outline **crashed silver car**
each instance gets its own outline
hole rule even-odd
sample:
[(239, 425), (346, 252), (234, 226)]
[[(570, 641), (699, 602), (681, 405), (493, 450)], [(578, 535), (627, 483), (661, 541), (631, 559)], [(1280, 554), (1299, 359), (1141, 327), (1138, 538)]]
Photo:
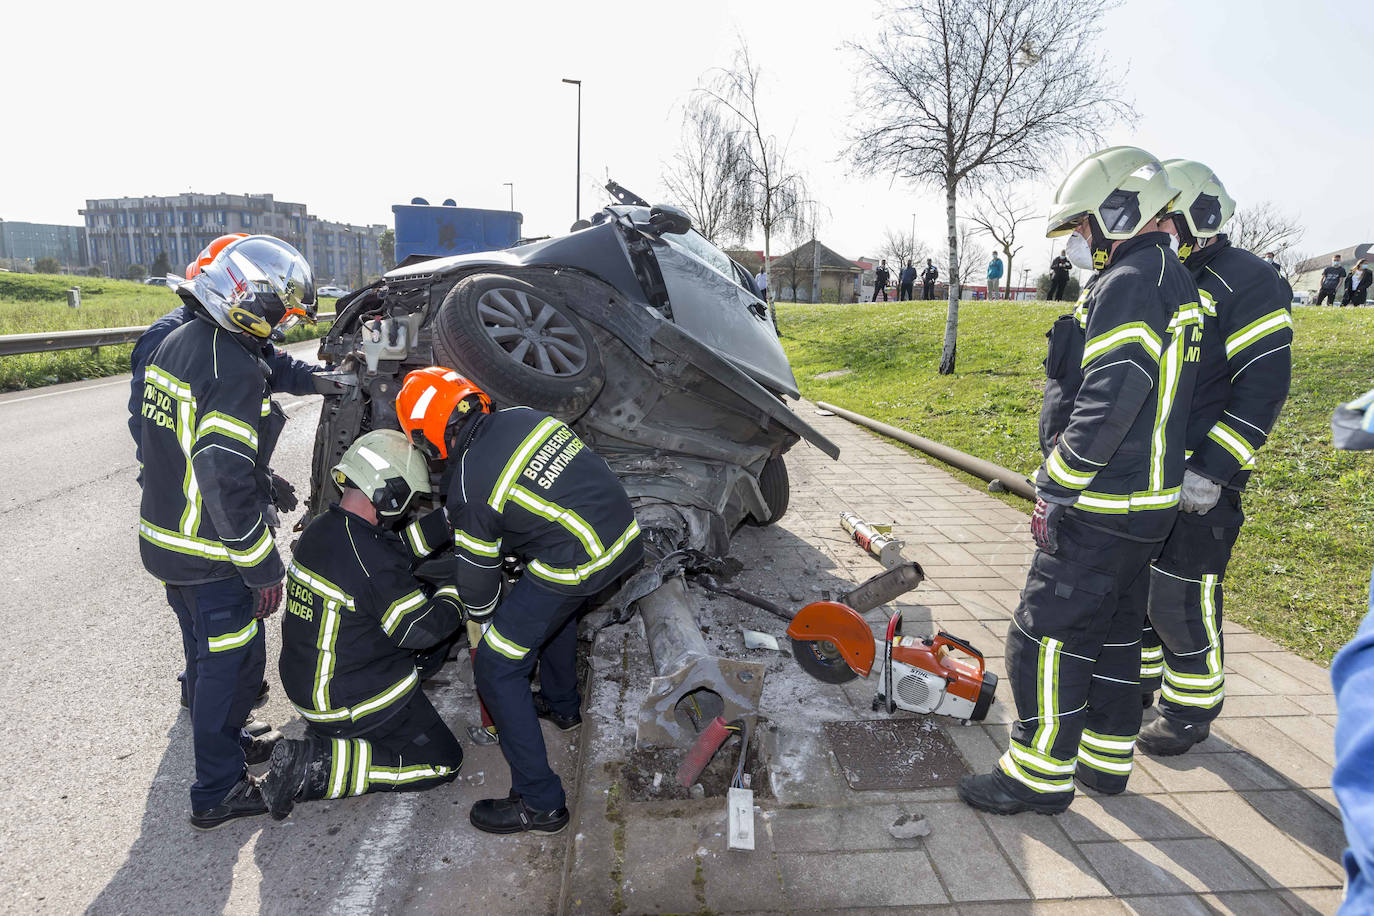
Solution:
[(564, 419), (617, 473), (635, 507), (649, 556), (646, 566), (607, 603), (641, 610), (658, 671), (641, 724), (653, 743), (684, 743), (693, 737), (687, 718), (675, 713), (684, 696), (692, 694), (695, 709), (717, 707), (728, 716), (752, 713), (763, 677), (755, 665), (710, 657), (693, 619), (680, 573), (686, 557), (724, 558), (733, 533), (742, 524), (768, 525), (781, 518), (789, 502), (789, 482), (783, 455), (802, 437), (835, 458), (839, 449), (790, 410), (783, 397), (799, 395), (790, 366), (749, 272), (693, 230), (681, 209), (648, 204), (613, 183), (607, 186), (615, 201), (565, 235), (510, 249), (411, 261), (340, 301), (334, 326), (320, 344), (320, 357), (334, 370), (356, 376), (356, 383), (325, 399), (315, 445), (310, 512), (315, 515), (338, 497), (327, 473), (355, 438), (373, 428), (398, 428), (393, 400), (407, 371), (432, 364), (453, 368), (485, 388), (498, 407), (524, 404)]

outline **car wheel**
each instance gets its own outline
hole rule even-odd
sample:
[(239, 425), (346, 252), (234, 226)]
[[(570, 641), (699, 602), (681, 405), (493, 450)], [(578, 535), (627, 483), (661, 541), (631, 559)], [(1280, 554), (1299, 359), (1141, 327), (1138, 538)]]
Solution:
[(750, 523), (756, 526), (766, 526), (774, 524), (785, 515), (790, 499), (790, 482), (787, 469), (782, 456), (768, 458), (759, 476), (759, 484), (761, 492), (770, 509), (770, 516), (762, 521), (750, 517)]
[(450, 290), (439, 309), (434, 326), (434, 353), (439, 362), (471, 377), (501, 406), (528, 406), (570, 421), (586, 411), (605, 383), (605, 375), (596, 342), (584, 324), (557, 293), (522, 279), (489, 272), (464, 277)]

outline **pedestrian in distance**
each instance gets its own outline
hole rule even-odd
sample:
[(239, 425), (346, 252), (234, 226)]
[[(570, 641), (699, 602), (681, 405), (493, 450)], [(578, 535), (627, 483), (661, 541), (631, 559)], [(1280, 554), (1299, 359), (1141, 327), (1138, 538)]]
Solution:
[(1282, 269), (1280, 265), (1277, 261), (1275, 252), (1270, 251), (1265, 254), (1264, 259), (1265, 263), (1273, 269), (1277, 273), (1282, 274)]
[(971, 807), (999, 814), (1063, 812), (1073, 800), (1075, 781), (1098, 792), (1117, 794), (1126, 789), (1142, 714), (1139, 683), (1141, 631), (1145, 618), (1150, 562), (1174, 524), (1184, 470), (1184, 438), (1196, 369), (1195, 354), (1201, 321), (1197, 289), (1172, 249), (1159, 221), (1177, 195), (1161, 164), (1150, 154), (1134, 147), (1113, 147), (1091, 155), (1073, 169), (1059, 187), (1047, 219), (1049, 237), (1068, 235), (1067, 255), (1075, 266), (1097, 272), (1075, 311), (1057, 320), (1050, 335), (1040, 439), (1045, 461), (1035, 476), (1037, 495), (1031, 526), (1037, 549), (1006, 641), (1007, 672), (1016, 709), (1009, 746), (991, 772), (962, 778), (957, 790)]
[(416, 577), (411, 566), (452, 542), (444, 511), (439, 508), (401, 527), (418, 503), (430, 496), (430, 471), (424, 455), (397, 430), (375, 430), (356, 439), (329, 473), (342, 498), (314, 519), (302, 533), (289, 568), (279, 670), (285, 693), (307, 724), (303, 740), (282, 739), (274, 749), (262, 790), (271, 815), (285, 819), (298, 801), (344, 798), (375, 792), (419, 791), (445, 784), (457, 777), (463, 758), (461, 746), (421, 688), (424, 653), (439, 646), (446, 650), (463, 621), (456, 583), (432, 587)]
[(1346, 276), (1346, 271), (1342, 264), (1342, 257), (1337, 254), (1332, 256), (1331, 263), (1323, 270), (1320, 281), (1318, 295), (1315, 304), (1319, 306), (1323, 304), (1323, 300), (1332, 305), (1336, 305), (1336, 296)]
[(1000, 252), (994, 252), (992, 258), (988, 264), (986, 273), (988, 300), (999, 299), (1000, 283), (1004, 270), (1004, 264), (1000, 257)]
[(1066, 287), (1070, 276), (1070, 271), (1073, 265), (1066, 256), (1066, 251), (1061, 249), (1060, 254), (1052, 260), (1050, 267), (1051, 271), (1051, 280), (1048, 298), (1052, 301), (1060, 301), (1064, 299)]
[(899, 274), (899, 301), (909, 301), (913, 298), (914, 292), (914, 284), (917, 272), (909, 259)]
[[(539, 717), (566, 731), (581, 724), (575, 664), (578, 613), (588, 598), (637, 569), (644, 553), (638, 525), (625, 490), (604, 460), (590, 449), (562, 421), (524, 406), (492, 412), (490, 397), (468, 379), (439, 366), (408, 373), (397, 398), (397, 415), (408, 438), (435, 460), (446, 461), (446, 507), (458, 558), (457, 588), (469, 620), (481, 621), (485, 631), (474, 662), (475, 684), (500, 733), (500, 748), (511, 770), (512, 791), (505, 797), (479, 800), (469, 812), (470, 822), (481, 831), (500, 834), (528, 831), (551, 834), (563, 831), (569, 820), (563, 783), (549, 765)], [(508, 554), (523, 562), (524, 574), (503, 598), (502, 558)], [(538, 662), (540, 693), (532, 694), (529, 681)]]
[(875, 275), (872, 300), (870, 301), (876, 302), (881, 293), (884, 302), (890, 301), (888, 299), (887, 287), (890, 281), (890, 272), (886, 265), (886, 261), (884, 258), (875, 270)]
[(196, 316), (170, 333), (153, 352), (144, 370), (141, 442), (144, 474), (139, 525), (141, 562), (162, 583), (181, 630), (197, 777), (191, 787), (191, 824), (198, 829), (212, 829), (234, 819), (266, 812), (258, 781), (247, 773), (247, 764), (265, 762), (279, 733), (252, 738), (242, 728), (261, 688), (265, 664), (265, 635), (260, 624), (281, 604), (284, 569), (274, 541), (267, 468), (285, 415), (272, 409), (270, 375), (261, 358), (263, 344), (295, 321), (313, 317), (316, 303), (312, 273), (303, 256), (288, 244), (269, 236), (250, 236), (232, 241), (177, 291)]
[(1341, 306), (1360, 306), (1366, 304), (1367, 292), (1374, 277), (1374, 273), (1367, 267), (1365, 259), (1360, 259), (1345, 278)]
[(1198, 373), (1188, 417), (1185, 444), (1188, 453), (1180, 493), (1180, 513), (1151, 568), (1147, 624), (1142, 636), (1141, 684), (1143, 705), (1148, 708), (1160, 690), (1159, 715), (1140, 732), (1137, 746), (1155, 757), (1181, 754), (1208, 737), (1211, 724), (1221, 712), (1225, 693), (1223, 617), (1223, 586), (1231, 553), (1243, 523), (1242, 493), (1252, 473), (1256, 453), (1265, 444), (1288, 394), (1291, 375), (1291, 288), (1262, 259), (1232, 245), (1223, 230), (1236, 205), (1211, 169), (1195, 160), (1171, 159), (1163, 163), (1170, 183), (1181, 192), (1161, 224), (1177, 239), (1179, 256), (1198, 287), (1203, 321)]
[(927, 263), (921, 274), (923, 286), (922, 299), (926, 301), (934, 300), (934, 295), (935, 283), (939, 276), (939, 272), (938, 268), (934, 266), (931, 259), (927, 259)]
[(767, 300), (768, 292), (768, 277), (765, 269), (761, 268), (754, 278), (754, 282), (757, 294), (762, 299)]

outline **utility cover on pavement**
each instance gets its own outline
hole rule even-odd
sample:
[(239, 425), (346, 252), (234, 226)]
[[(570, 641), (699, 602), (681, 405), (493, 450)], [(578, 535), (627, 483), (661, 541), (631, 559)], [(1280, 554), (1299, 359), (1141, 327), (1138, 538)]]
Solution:
[(957, 748), (941, 728), (929, 717), (827, 722), (823, 726), (830, 744), (851, 790), (919, 789), (955, 785), (960, 777), (968, 773), (968, 769)]

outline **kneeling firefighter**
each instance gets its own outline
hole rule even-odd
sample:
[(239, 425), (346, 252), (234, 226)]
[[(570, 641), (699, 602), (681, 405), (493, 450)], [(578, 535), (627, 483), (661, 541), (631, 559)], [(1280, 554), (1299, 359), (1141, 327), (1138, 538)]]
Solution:
[(1182, 486), (1180, 515), (1151, 572), (1149, 620), (1143, 636), (1141, 680), (1145, 706), (1151, 705), (1154, 690), (1161, 689), (1160, 716), (1142, 730), (1137, 743), (1148, 753), (1164, 756), (1180, 754), (1206, 738), (1222, 706), (1224, 691), (1222, 616), (1224, 576), (1244, 518), (1240, 497), (1254, 466), (1254, 456), (1265, 442), (1287, 397), (1291, 376), (1291, 289), (1267, 263), (1251, 253), (1234, 247), (1222, 230), (1236, 206), (1210, 168), (1196, 161), (1176, 159), (1163, 163), (1171, 183), (1181, 192), (1163, 226), (1177, 238), (1179, 255), (1199, 289), (1204, 327), (1198, 376), (1188, 422), (1186, 444), (1189, 451)]
[(1036, 475), (1037, 499), (1031, 525), (1037, 548), (1007, 639), (1006, 659), (1017, 712), (1008, 749), (991, 773), (965, 777), (957, 789), (970, 806), (999, 814), (1064, 812), (1073, 799), (1075, 779), (1094, 790), (1115, 794), (1125, 790), (1142, 713), (1139, 688), (1140, 638), (1148, 595), (1149, 563), (1174, 524), (1184, 463), (1183, 439), (1197, 365), (1189, 356), (1201, 328), (1196, 288), (1158, 223), (1177, 194), (1157, 159), (1134, 147), (1112, 147), (1080, 162), (1059, 187), (1048, 220), (1050, 237), (1068, 235), (1067, 254), (1076, 266), (1097, 270), (1073, 314), (1060, 317), (1051, 333), (1041, 431), (1046, 460)]
[[(580, 699), (575, 672), (577, 613), (588, 598), (638, 566), (644, 553), (632, 507), (616, 475), (562, 421), (524, 406), (491, 412), (491, 399), (468, 379), (442, 367), (430, 367), (409, 373), (397, 397), (397, 416), (409, 439), (433, 458), (447, 460), (444, 493), (458, 559), (457, 587), (469, 619), (488, 622), (474, 664), (476, 686), (499, 731), (501, 749), (511, 769), (512, 789), (507, 798), (483, 799), (472, 807), (469, 820), (481, 831), (559, 833), (570, 820), (562, 783), (549, 765), (538, 718), (546, 718), (564, 731), (580, 724)], [(510, 554), (524, 562), (525, 573), (502, 601), (502, 558)], [(529, 680), (538, 660), (541, 694), (532, 694)]]
[(308, 724), (305, 740), (282, 740), (274, 750), (262, 793), (274, 818), (285, 818), (297, 800), (332, 799), (378, 791), (418, 791), (451, 782), (464, 759), (460, 744), (420, 687), (419, 654), (451, 637), (461, 624), (462, 612), (454, 586), (430, 589), (412, 573), (412, 564), (450, 540), (442, 509), (427, 514), (399, 533), (393, 528), (430, 489), (428, 463), (396, 430), (377, 430), (355, 440), (331, 472), (343, 498), (310, 523), (301, 536), (288, 571), (287, 612), (284, 616), (279, 671), (286, 694)]

